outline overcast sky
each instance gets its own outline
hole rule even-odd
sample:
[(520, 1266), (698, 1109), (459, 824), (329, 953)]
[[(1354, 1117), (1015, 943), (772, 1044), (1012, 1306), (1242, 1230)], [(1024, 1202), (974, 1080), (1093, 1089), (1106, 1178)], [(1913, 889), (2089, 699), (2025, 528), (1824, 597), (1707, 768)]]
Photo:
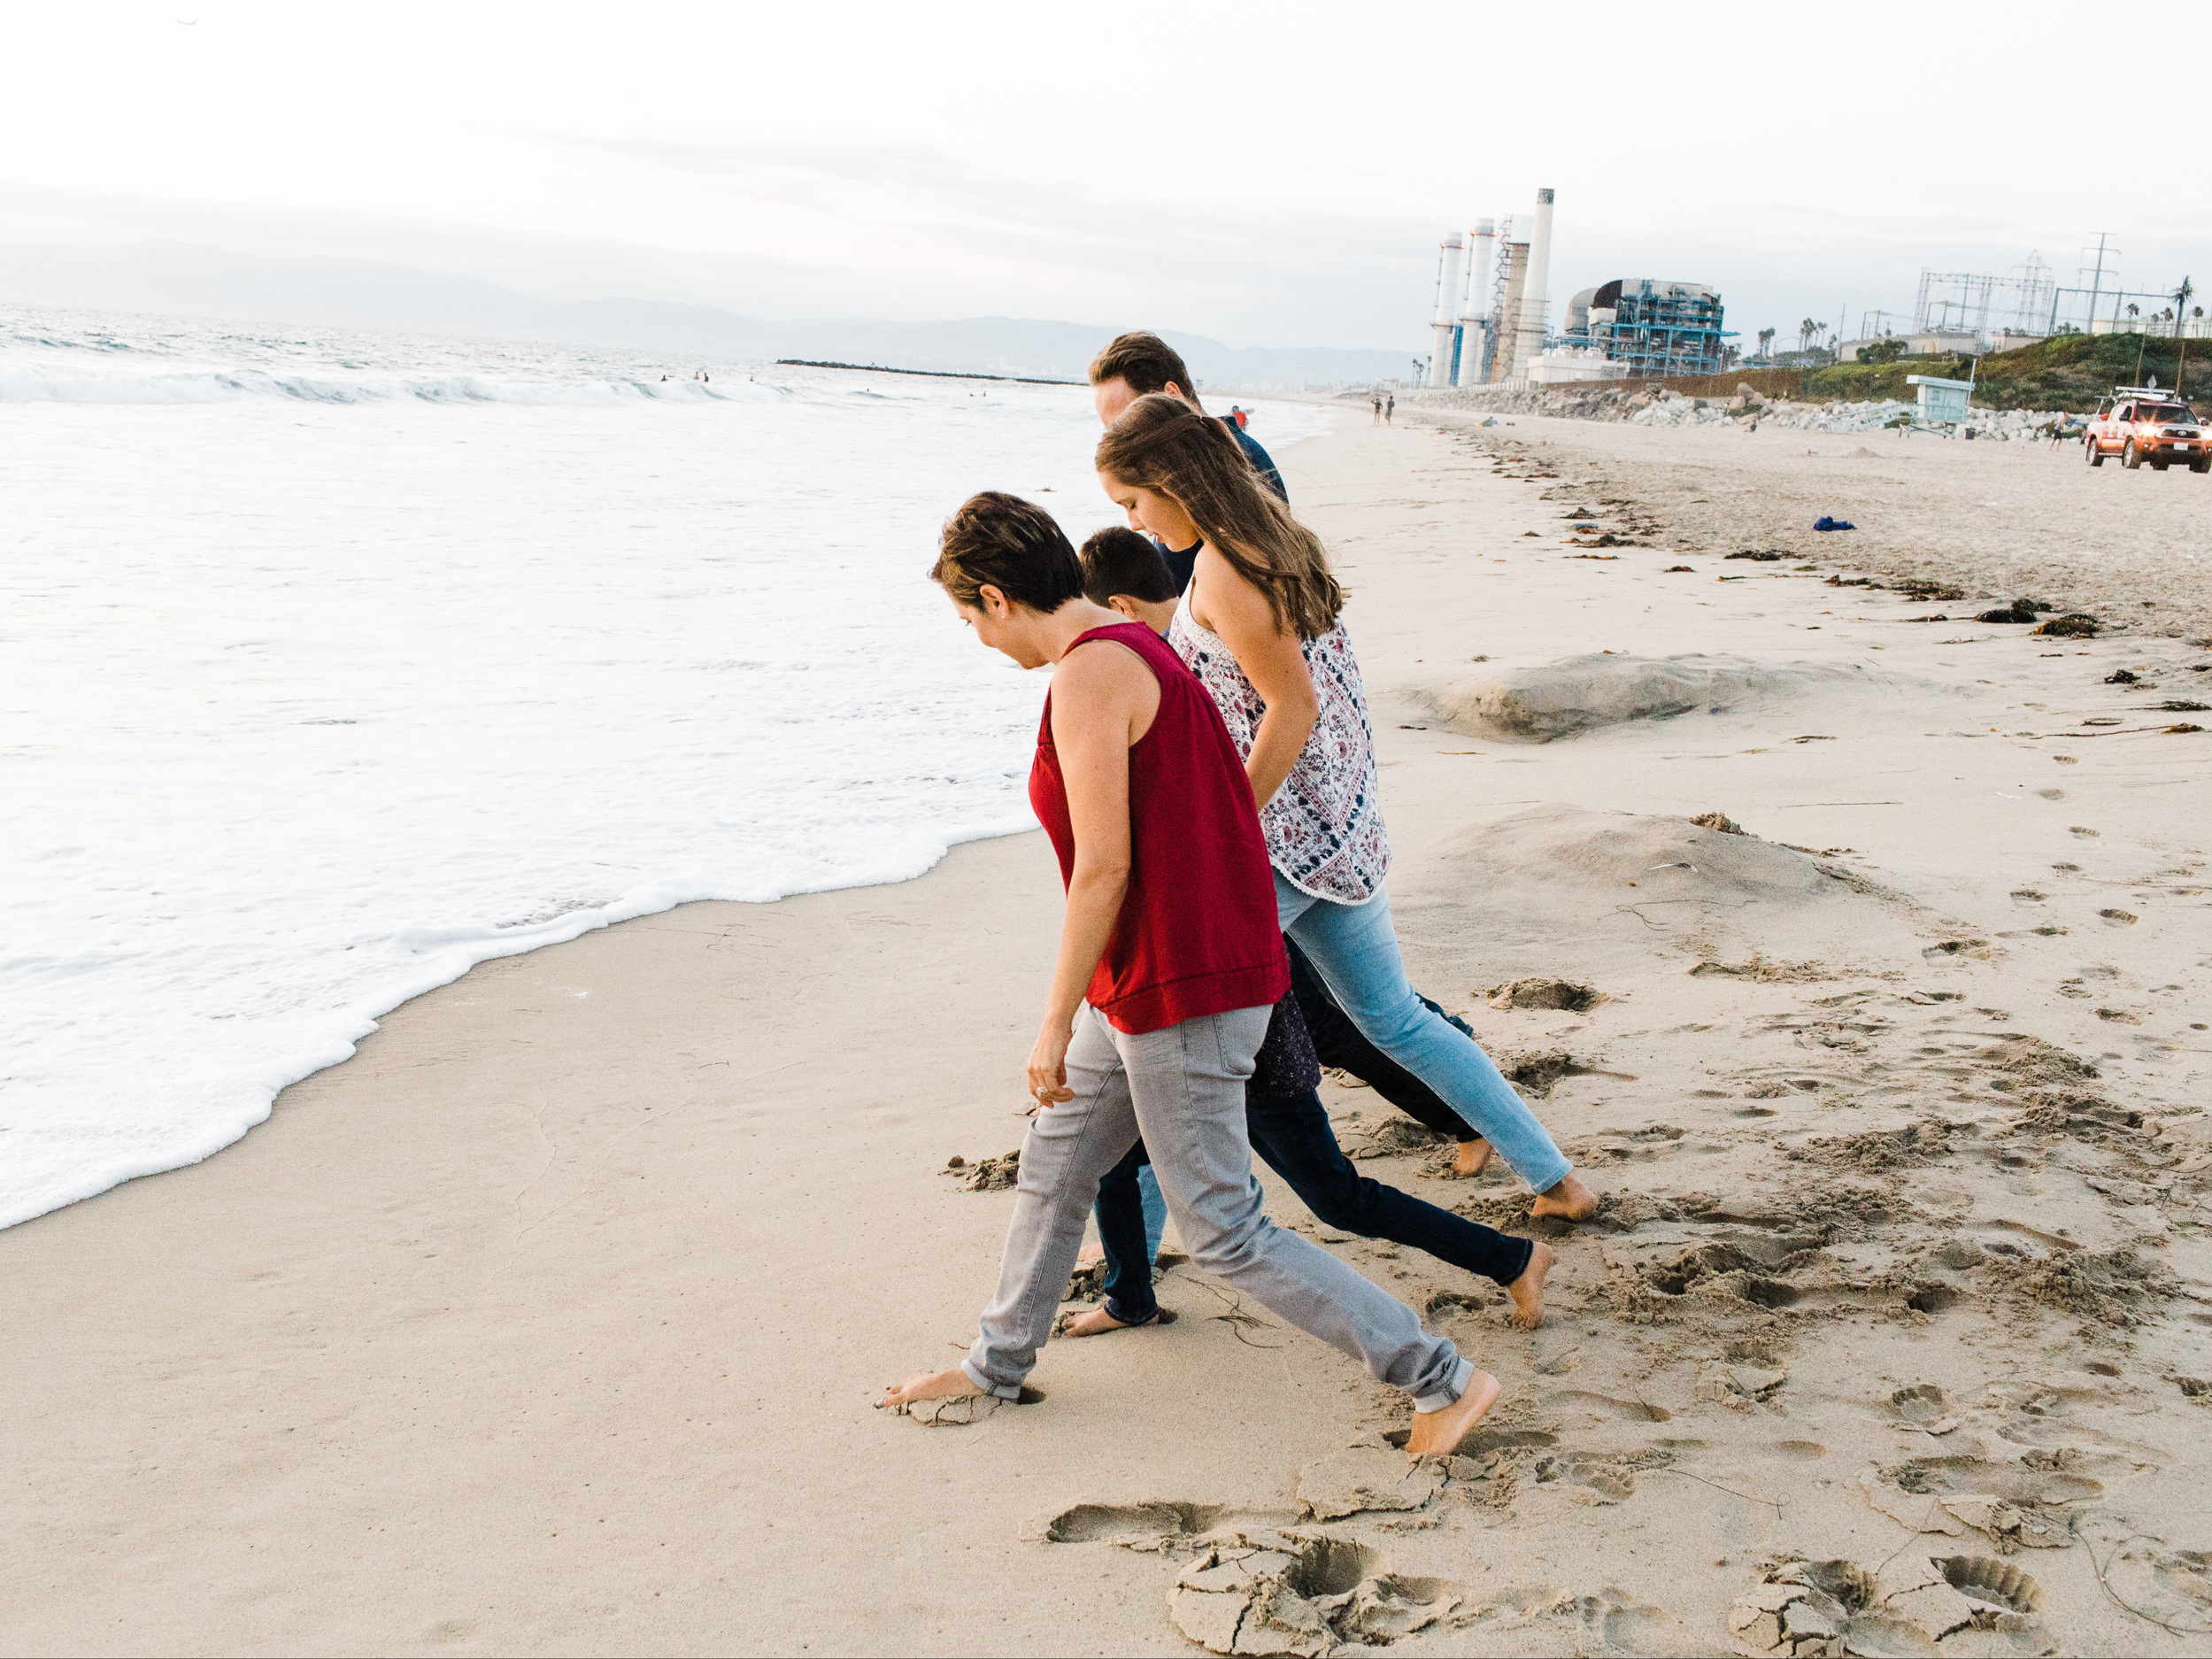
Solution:
[(2212, 285), (2212, 220), (2193, 120), (2151, 113), (2117, 147), (2091, 135), (2117, 89), (2138, 88), (2154, 111), (2160, 24), (2153, 13), (2086, 29), (2078, 7), (1875, 2), (1833, 12), (1762, 6), (1129, 4), (1095, 8), (1022, 4), (382, 4), (353, 7), (183, 0), (156, 5), (78, 3), (15, 10), (0, 68), (0, 242), (192, 239), (257, 254), (371, 257), (486, 278), (551, 300), (620, 294), (715, 304), (759, 316), (1139, 318), (1244, 344), (1425, 348), (1437, 236), (1479, 216), (1526, 211), (1539, 184), (1558, 189), (1552, 316), (1575, 289), (1623, 274), (1700, 280), (1722, 289), (1733, 329), (1756, 328), (1911, 307), (1919, 268), (2008, 270), (2037, 248), (2067, 282), (2098, 231), (2112, 232), (2128, 287), (2170, 289), (2187, 274)]

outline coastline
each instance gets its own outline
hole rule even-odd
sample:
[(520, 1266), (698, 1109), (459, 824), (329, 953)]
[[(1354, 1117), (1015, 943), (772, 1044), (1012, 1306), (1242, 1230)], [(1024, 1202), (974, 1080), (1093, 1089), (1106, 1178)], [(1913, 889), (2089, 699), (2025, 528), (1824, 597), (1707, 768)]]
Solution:
[[(1459, 1586), (1458, 1610), (1396, 1645), (1418, 1653), (1721, 1650), (1768, 1560), (1909, 1558), (1915, 1534), (1876, 1502), (1907, 1470), (1944, 1524), (1920, 1553), (2014, 1561), (2042, 1586), (2041, 1629), (2072, 1649), (2187, 1650), (2101, 1597), (2094, 1563), (2138, 1537), (2139, 1586), (2184, 1623), (2206, 1518), (2191, 1370), (2212, 1282), (2193, 1162), (2203, 1154), (2205, 737), (2081, 726), (2146, 699), (2101, 682), (2119, 666), (2185, 696), (2205, 654), (2141, 628), (2097, 641), (2031, 642), (2023, 629), (1906, 624), (1925, 605), (1794, 571), (1812, 557), (1915, 559), (1954, 580), (2003, 577), (1915, 487), (1747, 463), (1707, 434), (1483, 430), (1423, 416), (1380, 431), (1353, 421), (1278, 458), (1349, 586), (1398, 858), (1391, 888), (1415, 981), (1530, 1069), (1541, 1115), (1610, 1203), (1602, 1226), (1560, 1233), (1550, 1322), (1531, 1334), (1440, 1263), (1330, 1235), (1331, 1246), (1446, 1327), (1507, 1387), (1487, 1447), (1421, 1506), (1331, 1522), (1395, 1570)], [(0, 1233), (10, 1329), (17, 1558), (0, 1572), (0, 1630), (19, 1650), (1191, 1651), (1167, 1606), (1179, 1557), (1126, 1516), (1168, 1501), (1247, 1531), (1300, 1524), (1322, 1463), (1391, 1424), (1392, 1403), (1333, 1352), (1245, 1322), (1187, 1268), (1162, 1284), (1176, 1327), (1048, 1349), (1035, 1379), (1046, 1401), (944, 1432), (870, 1411), (877, 1387), (964, 1340), (995, 1269), (1006, 1202), (937, 1173), (1019, 1140), (1021, 1061), (1058, 927), (1055, 870), (1034, 835), (963, 845), (918, 880), (751, 905), (694, 903), (479, 968), (392, 1013), (349, 1061), (286, 1090), (270, 1123), (208, 1162), (129, 1184)], [(1644, 661), (1692, 652), (1786, 668), (1669, 719), (1630, 720), (1603, 662), (1578, 670), (1615, 715), (1543, 745), (1484, 722), (1514, 675), (1607, 652)], [(1947, 1511), (1915, 1462), (2070, 1528), (2090, 1548), (2027, 1548)], [(1515, 1184), (1433, 1181), (1420, 1147), (1368, 1165), (1384, 1180), (1525, 1231)], [(1798, 527), (1805, 487), (1881, 501), (1888, 524), (1842, 550)], [(1607, 999), (1584, 1012), (1499, 1008), (1478, 992), (1536, 975), (1590, 982)], [(2049, 508), (2012, 456), (1959, 445), (2025, 516)], [(1330, 1087), (1348, 1146), (1393, 1115)], [(1566, 513), (1652, 547), (1569, 550)], [(1125, 1516), (1063, 1544), (1047, 1528), (1082, 1504)], [(2046, 1046), (2100, 1073), (2053, 1087)], [(1753, 832), (1736, 838), (1681, 824), (1717, 809)], [(1801, 558), (1725, 562), (1769, 541)]]
[[(0, 591), (32, 624), (16, 643), (19, 739), (0, 749), (0, 828), (23, 853), (0, 897), (8, 924), (0, 990), (14, 1010), (0, 1124), (0, 1229), (133, 1179), (211, 1157), (265, 1122), (279, 1090), (344, 1058), (391, 1008), (485, 961), (700, 898), (750, 901), (915, 876), (965, 836), (1029, 825), (1021, 782), (1036, 705), (1018, 675), (969, 649), (915, 562), (943, 517), (944, 478), (990, 478), (1066, 505), (1076, 536), (1111, 514), (1088, 462), (1098, 422), (1086, 392), (1023, 386), (989, 390), (797, 370), (731, 375), (728, 398), (621, 407), (613, 387), (668, 389), (643, 360), (555, 350), (137, 323), (82, 317), (40, 350), (86, 360), (40, 384), (93, 400), (0, 405), (23, 482), (14, 502), (25, 539)], [(1322, 411), (1277, 404), (1265, 424), (1286, 437), (1326, 424)], [(863, 494), (838, 483), (854, 446), (877, 452)], [(822, 573), (836, 572), (836, 614), (820, 612)], [(166, 404), (188, 381), (220, 402)]]

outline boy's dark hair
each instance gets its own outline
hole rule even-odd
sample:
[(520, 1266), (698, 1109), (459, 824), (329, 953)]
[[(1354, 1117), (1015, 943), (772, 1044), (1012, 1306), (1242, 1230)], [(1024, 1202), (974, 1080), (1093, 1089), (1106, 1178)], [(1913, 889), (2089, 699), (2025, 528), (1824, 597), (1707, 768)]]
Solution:
[(1183, 359), (1155, 333), (1141, 331), (1121, 334), (1099, 352), (1089, 367), (1089, 380), (1095, 387), (1118, 378), (1125, 381), (1138, 396), (1163, 391), (1171, 382), (1192, 404), (1197, 402), (1197, 390)]
[(1096, 604), (1109, 607), (1114, 595), (1125, 595), (1145, 603), (1166, 603), (1180, 597), (1173, 577), (1156, 545), (1148, 538), (1128, 528), (1108, 528), (1094, 533), (1082, 544), (1081, 561), (1085, 597)]
[(1047, 614), (1083, 594), (1083, 567), (1065, 534), (1046, 510), (1009, 493), (989, 491), (972, 497), (946, 521), (941, 534), (940, 553), (929, 574), (958, 604), (981, 609), (980, 588), (986, 583), (997, 587), (1008, 600)]

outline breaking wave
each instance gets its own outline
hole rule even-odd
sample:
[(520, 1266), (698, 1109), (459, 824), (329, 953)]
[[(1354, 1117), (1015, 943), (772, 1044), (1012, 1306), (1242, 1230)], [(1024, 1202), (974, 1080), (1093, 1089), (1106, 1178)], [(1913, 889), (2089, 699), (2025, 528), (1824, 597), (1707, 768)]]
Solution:
[(100, 373), (64, 367), (0, 367), (0, 404), (58, 403), (92, 405), (195, 405), (265, 397), (320, 405), (360, 405), (409, 402), (451, 405), (503, 405), (582, 406), (646, 402), (691, 404), (775, 397), (775, 391), (741, 380), (728, 384), (690, 380), (582, 379), (567, 381), (507, 381), (466, 374), (424, 378), (273, 374), (250, 369), (205, 369), (161, 373)]

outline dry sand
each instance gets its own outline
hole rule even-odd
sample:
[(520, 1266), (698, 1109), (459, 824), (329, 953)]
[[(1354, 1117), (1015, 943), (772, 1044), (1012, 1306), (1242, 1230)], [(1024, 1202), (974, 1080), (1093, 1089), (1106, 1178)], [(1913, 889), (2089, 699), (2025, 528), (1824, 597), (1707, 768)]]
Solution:
[[(1035, 835), (961, 848), (920, 882), (754, 907), (700, 904), (476, 971), (393, 1014), (353, 1061), (288, 1091), (268, 1124), (204, 1165), (134, 1184), (0, 1235), (10, 1469), (0, 1640), (10, 1651), (1197, 1652), (1322, 1652), (1345, 1640), (1424, 1653), (1817, 1651), (1833, 1624), (1861, 1652), (2202, 1653), (2212, 1618), (2204, 1434), (2212, 1393), (2206, 852), (2212, 739), (2159, 702), (2212, 699), (2212, 655), (2140, 628), (2116, 639), (2041, 640), (2017, 627), (1907, 622), (1943, 606), (1723, 554), (1746, 545), (1838, 553), (1793, 524), (1814, 498), (1945, 574), (2005, 555), (1961, 528), (1962, 492), (2037, 523), (2088, 469), (1960, 444), (1874, 500), (1839, 471), (1800, 499), (1754, 438), (1517, 421), (1512, 428), (1359, 421), (1283, 457), (1297, 500), (1337, 549), (1378, 721), (1400, 928), (1416, 977), (1506, 1054), (1607, 1205), (1595, 1226), (1542, 1230), (1561, 1254), (1544, 1329), (1511, 1330), (1501, 1294), (1408, 1250), (1322, 1236), (1458, 1339), (1506, 1393), (1461, 1458), (1411, 1472), (1387, 1440), (1404, 1408), (1342, 1359), (1180, 1267), (1161, 1285), (1176, 1326), (1049, 1347), (1034, 1378), (1045, 1401), (934, 1429), (869, 1408), (882, 1384), (964, 1346), (992, 1277), (1009, 1200), (938, 1172), (1018, 1143), (1021, 1066), (1059, 918), (1052, 860)], [(1330, 1085), (1330, 1107), (1376, 1175), (1518, 1231), (1526, 1199), (1502, 1174), (1463, 1184), (1368, 1092)], [(1530, 978), (1591, 986), (1584, 1009), (1493, 1006), (1492, 988)], [(2203, 494), (2200, 481), (2104, 470), (2093, 482)], [(1563, 545), (1584, 504), (1625, 547)], [(1718, 810), (1750, 836), (1691, 824)]]

